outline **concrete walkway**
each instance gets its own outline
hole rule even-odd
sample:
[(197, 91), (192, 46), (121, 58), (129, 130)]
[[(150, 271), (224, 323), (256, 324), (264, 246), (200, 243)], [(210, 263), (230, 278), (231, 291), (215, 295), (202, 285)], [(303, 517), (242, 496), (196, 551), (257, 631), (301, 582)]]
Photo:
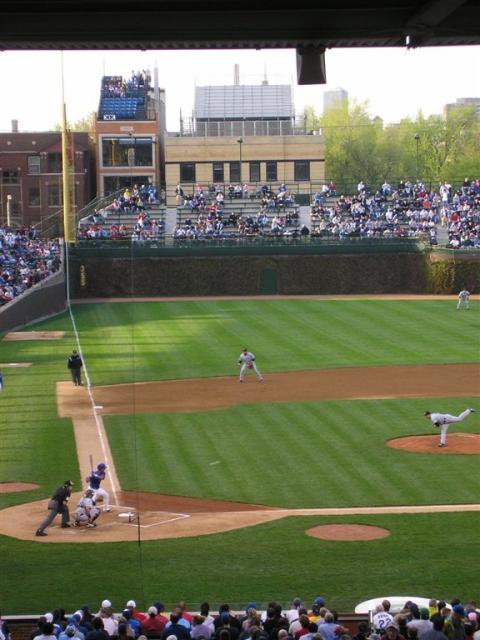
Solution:
[(304, 205), (299, 207), (299, 225), (301, 228), (304, 224), (305, 225), (311, 230), (311, 222), (310, 209), (310, 205)]
[(165, 214), (165, 234), (168, 238), (168, 236), (172, 236), (177, 222), (177, 208), (167, 208)]

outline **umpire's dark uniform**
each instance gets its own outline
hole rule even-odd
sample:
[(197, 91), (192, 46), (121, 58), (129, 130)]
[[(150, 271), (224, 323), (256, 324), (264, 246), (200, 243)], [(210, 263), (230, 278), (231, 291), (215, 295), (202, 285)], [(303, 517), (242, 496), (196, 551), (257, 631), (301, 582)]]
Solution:
[(48, 515), (36, 531), (36, 536), (46, 536), (44, 529), (51, 524), (57, 514), (61, 514), (62, 518), (61, 527), (66, 528), (70, 527), (69, 522), (69, 516), (68, 501), (71, 495), (71, 488), (73, 484), (72, 480), (67, 480), (62, 486), (58, 487), (52, 496), (48, 504)]
[(69, 370), (70, 370), (73, 384), (77, 386), (82, 384), (81, 377), (81, 369), (83, 365), (82, 359), (75, 349), (73, 350), (71, 355), (68, 357), (68, 361), (67, 365)]

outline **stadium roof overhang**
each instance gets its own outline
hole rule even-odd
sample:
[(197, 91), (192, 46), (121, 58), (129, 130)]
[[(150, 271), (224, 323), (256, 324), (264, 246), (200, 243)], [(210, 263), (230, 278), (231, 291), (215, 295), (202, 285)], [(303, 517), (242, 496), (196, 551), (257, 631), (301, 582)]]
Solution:
[(480, 44), (480, 2), (476, 0), (295, 0), (286, 8), (281, 0), (111, 0), (17, 0), (0, 4), (0, 49), (17, 50), (174, 49), (293, 48), (297, 50), (297, 64), (299, 83), (301, 74), (317, 76), (325, 72), (324, 50), (331, 48), (360, 47), (403, 47), (467, 45)]

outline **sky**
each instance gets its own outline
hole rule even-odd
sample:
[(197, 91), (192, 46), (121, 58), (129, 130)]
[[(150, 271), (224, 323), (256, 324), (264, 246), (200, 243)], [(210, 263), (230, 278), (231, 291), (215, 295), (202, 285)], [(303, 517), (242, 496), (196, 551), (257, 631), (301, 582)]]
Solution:
[[(101, 75), (121, 75), (128, 78), (134, 70), (159, 68), (159, 86), (166, 90), (167, 127), (168, 131), (178, 131), (180, 110), (186, 118), (192, 115), (195, 85), (233, 84), (234, 65), (239, 63), (241, 84), (260, 84), (266, 74), (270, 84), (292, 84), (296, 115), (300, 114), (305, 106), (313, 105), (317, 114), (322, 112), (324, 91), (340, 87), (348, 91), (349, 98), (367, 102), (371, 117), (380, 116), (386, 123), (395, 122), (406, 116), (414, 117), (420, 109), (426, 115), (441, 113), (444, 105), (462, 97), (480, 97), (480, 46), (426, 48), (409, 50), (400, 48), (331, 49), (326, 52), (327, 85), (297, 86), (295, 51), (291, 49), (180, 51), (64, 51), (64, 92), (68, 121), (73, 122), (98, 109)], [(61, 53), (57, 51), (2, 51), (0, 55), (0, 79), (2, 90), (0, 105), (0, 132), (11, 132), (11, 120), (19, 120), (19, 131), (46, 131), (61, 120)]]

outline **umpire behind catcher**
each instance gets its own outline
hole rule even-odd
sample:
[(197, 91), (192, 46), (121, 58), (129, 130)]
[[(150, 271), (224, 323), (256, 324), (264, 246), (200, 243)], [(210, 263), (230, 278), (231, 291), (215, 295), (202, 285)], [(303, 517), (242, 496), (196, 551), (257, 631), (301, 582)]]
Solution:
[(61, 528), (70, 528), (69, 519), (70, 519), (68, 505), (68, 501), (71, 495), (73, 483), (71, 480), (67, 480), (54, 492), (48, 504), (48, 515), (36, 531), (35, 536), (47, 536), (44, 530), (52, 523), (57, 514), (61, 514)]

